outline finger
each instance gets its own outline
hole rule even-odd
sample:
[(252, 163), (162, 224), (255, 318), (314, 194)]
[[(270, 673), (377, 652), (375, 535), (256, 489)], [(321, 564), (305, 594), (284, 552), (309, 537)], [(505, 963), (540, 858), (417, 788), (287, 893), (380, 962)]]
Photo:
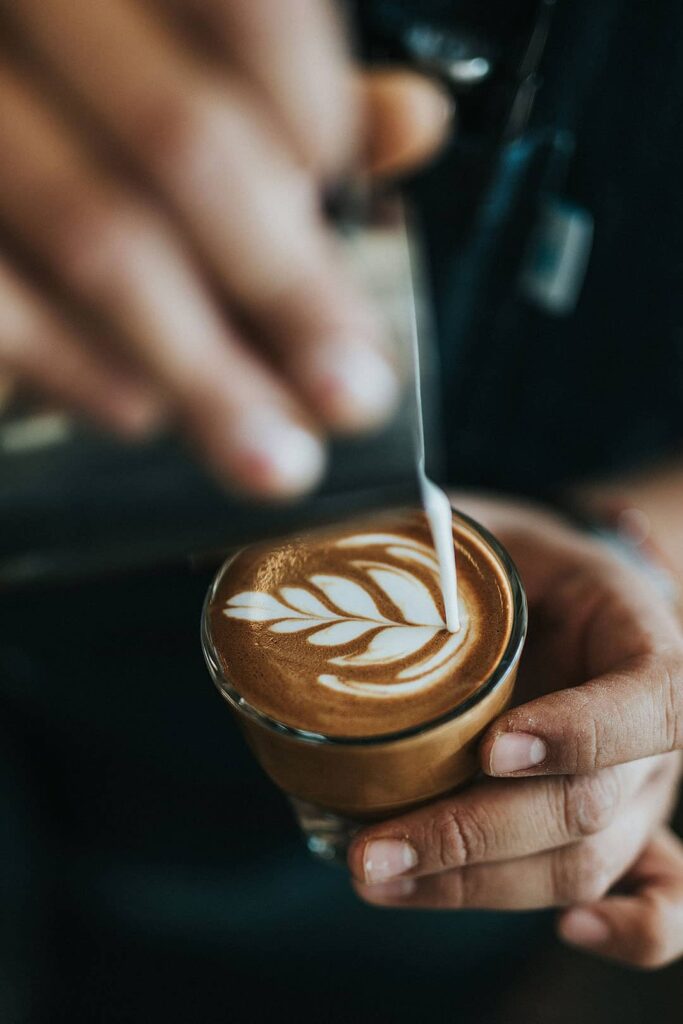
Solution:
[(233, 4), (220, 0), (174, 0), (174, 7), (186, 15), (190, 9), (210, 31), (212, 39), (220, 39), (225, 54), (258, 88), (286, 125), (302, 156), (314, 168), (340, 173), (340, 169), (351, 164), (353, 156), (361, 157), (371, 174), (385, 175), (408, 171), (430, 159), (443, 142), (453, 118), (454, 105), (449, 93), (428, 76), (403, 69), (374, 71), (352, 75), (342, 27), (331, 5), (314, 0), (296, 0), (295, 6), (282, 4), (279, 0), (258, 0), (250, 4)]
[(590, 772), (596, 769), (678, 749), (683, 745), (683, 655), (673, 643), (668, 650), (635, 659), (619, 671), (608, 673), (576, 688), (560, 691), (532, 701), (505, 714), (491, 727), (482, 741), (480, 756), (483, 770), (491, 775), (572, 774)]
[(286, 5), (279, 0), (252, 0), (236, 3), (219, 0), (175, 0), (192, 11), (209, 30), (213, 41), (218, 42), (231, 65), (239, 69), (259, 91), (263, 98), (285, 125), (302, 158), (318, 171), (337, 174), (352, 161), (359, 137), (359, 117), (344, 29), (337, 7), (326, 0), (290, 0)]
[(647, 848), (627, 877), (629, 895), (610, 896), (596, 903), (573, 909), (561, 915), (558, 921), (558, 933), (566, 942), (602, 956), (642, 969), (653, 969), (665, 966), (683, 955), (683, 844), (670, 832), (662, 832)]
[(380, 177), (408, 171), (418, 167), (431, 158), (444, 142), (453, 123), (455, 107), (450, 95), (433, 81), (422, 75), (410, 71), (397, 70), (372, 72), (362, 76), (361, 83), (366, 110), (365, 127), (366, 144), (364, 162), (369, 172)]
[(81, 413), (108, 428), (130, 437), (144, 435), (157, 426), (162, 418), (162, 405), (152, 389), (134, 376), (113, 365), (104, 355), (95, 356), (84, 332), (79, 333), (57, 313), (49, 309), (0, 255), (0, 365), (4, 376), (58, 402), (73, 412)]
[(355, 837), (349, 851), (349, 869), (360, 882), (381, 883), (399, 875), (418, 877), (481, 863), (510, 860), (567, 845), (604, 830), (616, 818), (655, 772), (666, 770), (661, 758), (582, 776), (482, 784), (393, 820), (364, 830)]
[(0, 68), (0, 216), (82, 304), (98, 313), (116, 331), (127, 356), (140, 362), (173, 401), (187, 429), (217, 473), (258, 494), (293, 494), (311, 485), (321, 473), (323, 459), (320, 444), (305, 423), (303, 412), (294, 405), (274, 378), (246, 349), (219, 313), (176, 236), (161, 214), (133, 194), (103, 179), (60, 124), (50, 117), (16, 75)]
[(561, 633), (565, 619), (570, 624), (565, 642), (582, 651), (585, 674), (595, 676), (583, 685), (549, 694), (509, 711), (494, 723), (482, 741), (480, 754), (483, 770), (492, 775), (587, 772), (599, 768), (683, 747), (683, 637), (672, 609), (641, 574), (611, 559), (604, 559), (586, 572), (576, 571), (554, 586), (566, 599), (546, 610), (555, 617)]
[(599, 901), (637, 858), (653, 829), (662, 822), (670, 807), (671, 794), (669, 782), (665, 785), (650, 783), (615, 822), (599, 834), (567, 847), (501, 863), (480, 864), (419, 878), (401, 878), (384, 884), (370, 885), (354, 882), (354, 888), (362, 898), (373, 905), (417, 908), (527, 910)]
[(395, 408), (399, 390), (397, 372), (385, 349), (382, 328), (375, 312), (346, 277), (320, 212), (318, 189), (309, 172), (294, 157), (268, 114), (237, 75), (210, 73), (143, 11), (122, 0), (88, 6), (88, 17), (70, 0), (26, 0), (15, 13), (54, 65), (157, 188), (161, 190), (253, 333), (268, 345), (281, 372), (290, 379), (313, 413), (335, 429), (352, 431), (377, 425)]

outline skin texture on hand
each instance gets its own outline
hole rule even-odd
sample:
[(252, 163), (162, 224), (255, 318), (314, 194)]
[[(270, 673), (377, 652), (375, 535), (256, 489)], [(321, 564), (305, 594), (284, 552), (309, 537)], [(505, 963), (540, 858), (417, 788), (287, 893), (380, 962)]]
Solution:
[[(530, 613), (529, 639), (521, 667), (515, 708), (494, 722), (479, 747), (482, 768), (491, 778), (402, 817), (364, 829), (353, 841), (348, 860), (357, 893), (372, 905), (400, 907), (521, 909), (576, 907), (559, 918), (558, 933), (568, 941), (639, 966), (657, 966), (683, 953), (681, 898), (683, 862), (677, 841), (662, 831), (673, 807), (681, 771), (678, 722), (683, 659), (682, 631), (668, 604), (639, 572), (626, 567), (608, 551), (556, 517), (532, 507), (456, 496), (455, 502), (500, 537), (515, 560), (528, 593)], [(589, 912), (602, 921), (589, 931)], [(624, 885), (633, 886), (627, 897), (620, 892)]]
[(621, 882), (617, 892), (591, 906), (581, 907), (562, 914), (558, 920), (558, 932), (565, 941), (601, 956), (644, 969), (660, 968), (678, 959), (683, 951), (683, 844), (670, 830), (662, 829), (652, 840)]
[(0, 0), (0, 16), (8, 27), (0, 52), (0, 376), (127, 436), (143, 435), (163, 422), (175, 423), (219, 479), (263, 497), (294, 495), (316, 484), (325, 466), (324, 436), (373, 428), (392, 412), (401, 388), (380, 315), (347, 275), (321, 208), (324, 190), (363, 165), (392, 174), (433, 153), (448, 128), (449, 107), (441, 91), (412, 73), (361, 76), (353, 66), (333, 3), (320, 0), (230, 2), (226, 0), (110, 0), (105, 4), (82, 0)]

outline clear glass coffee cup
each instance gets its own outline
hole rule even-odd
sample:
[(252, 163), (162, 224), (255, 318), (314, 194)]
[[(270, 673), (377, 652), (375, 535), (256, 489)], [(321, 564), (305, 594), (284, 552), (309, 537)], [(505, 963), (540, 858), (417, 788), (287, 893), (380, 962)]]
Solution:
[(235, 554), (223, 564), (209, 589), (202, 614), (202, 644), (204, 656), (215, 685), (236, 716), (247, 741), (263, 769), (289, 799), (311, 854), (327, 862), (343, 861), (351, 837), (363, 823), (388, 818), (450, 792), (472, 779), (478, 773), (477, 744), (486, 727), (510, 705), (527, 630), (527, 605), (524, 590), (515, 565), (503, 546), (486, 530), (467, 515), (453, 511), (454, 530), (477, 540), (494, 562), (505, 582), (511, 615), (509, 633), (497, 663), (475, 691), (439, 717), (396, 733), (349, 737), (326, 735), (293, 727), (275, 719), (248, 702), (223, 670), (212, 632), (209, 611), (218, 587)]

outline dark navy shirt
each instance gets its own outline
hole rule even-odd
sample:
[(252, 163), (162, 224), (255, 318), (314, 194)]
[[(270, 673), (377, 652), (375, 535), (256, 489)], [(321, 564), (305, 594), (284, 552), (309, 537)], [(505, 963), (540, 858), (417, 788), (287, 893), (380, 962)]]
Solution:
[[(482, 160), (467, 124), (434, 167), (419, 178), (414, 190), (422, 214), (432, 266), (443, 369), (443, 395), (450, 480), (536, 493), (587, 475), (605, 475), (646, 462), (679, 448), (683, 431), (683, 74), (683, 8), (671, 3), (625, 3), (621, 0), (558, 0), (539, 74), (540, 88), (526, 129), (499, 147), (494, 160)], [(526, 299), (518, 283), (541, 206), (548, 198), (586, 210), (595, 221), (594, 243), (578, 307), (566, 316), (551, 316)], [(411, 23), (432, 19), (443, 26), (480, 24), (491, 30), (494, 39), (520, 46), (536, 3), (396, 2), (381, 0), (361, 6), (377, 50)]]

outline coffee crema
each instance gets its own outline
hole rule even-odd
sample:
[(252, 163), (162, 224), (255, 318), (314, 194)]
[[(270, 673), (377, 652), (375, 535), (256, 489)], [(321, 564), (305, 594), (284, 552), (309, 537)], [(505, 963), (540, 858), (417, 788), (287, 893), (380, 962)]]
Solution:
[(226, 678), (250, 705), (287, 726), (335, 737), (370, 737), (400, 732), (438, 719), (474, 695), (497, 667), (510, 637), (513, 613), (509, 583), (501, 565), (477, 534), (455, 521), (452, 529), (458, 562), (460, 630), (454, 634), (447, 632), (436, 557), (424, 513), (409, 511), (374, 517), (366, 530), (362, 523), (313, 532), (280, 544), (248, 548), (226, 564), (215, 587), (208, 611), (212, 643)]

